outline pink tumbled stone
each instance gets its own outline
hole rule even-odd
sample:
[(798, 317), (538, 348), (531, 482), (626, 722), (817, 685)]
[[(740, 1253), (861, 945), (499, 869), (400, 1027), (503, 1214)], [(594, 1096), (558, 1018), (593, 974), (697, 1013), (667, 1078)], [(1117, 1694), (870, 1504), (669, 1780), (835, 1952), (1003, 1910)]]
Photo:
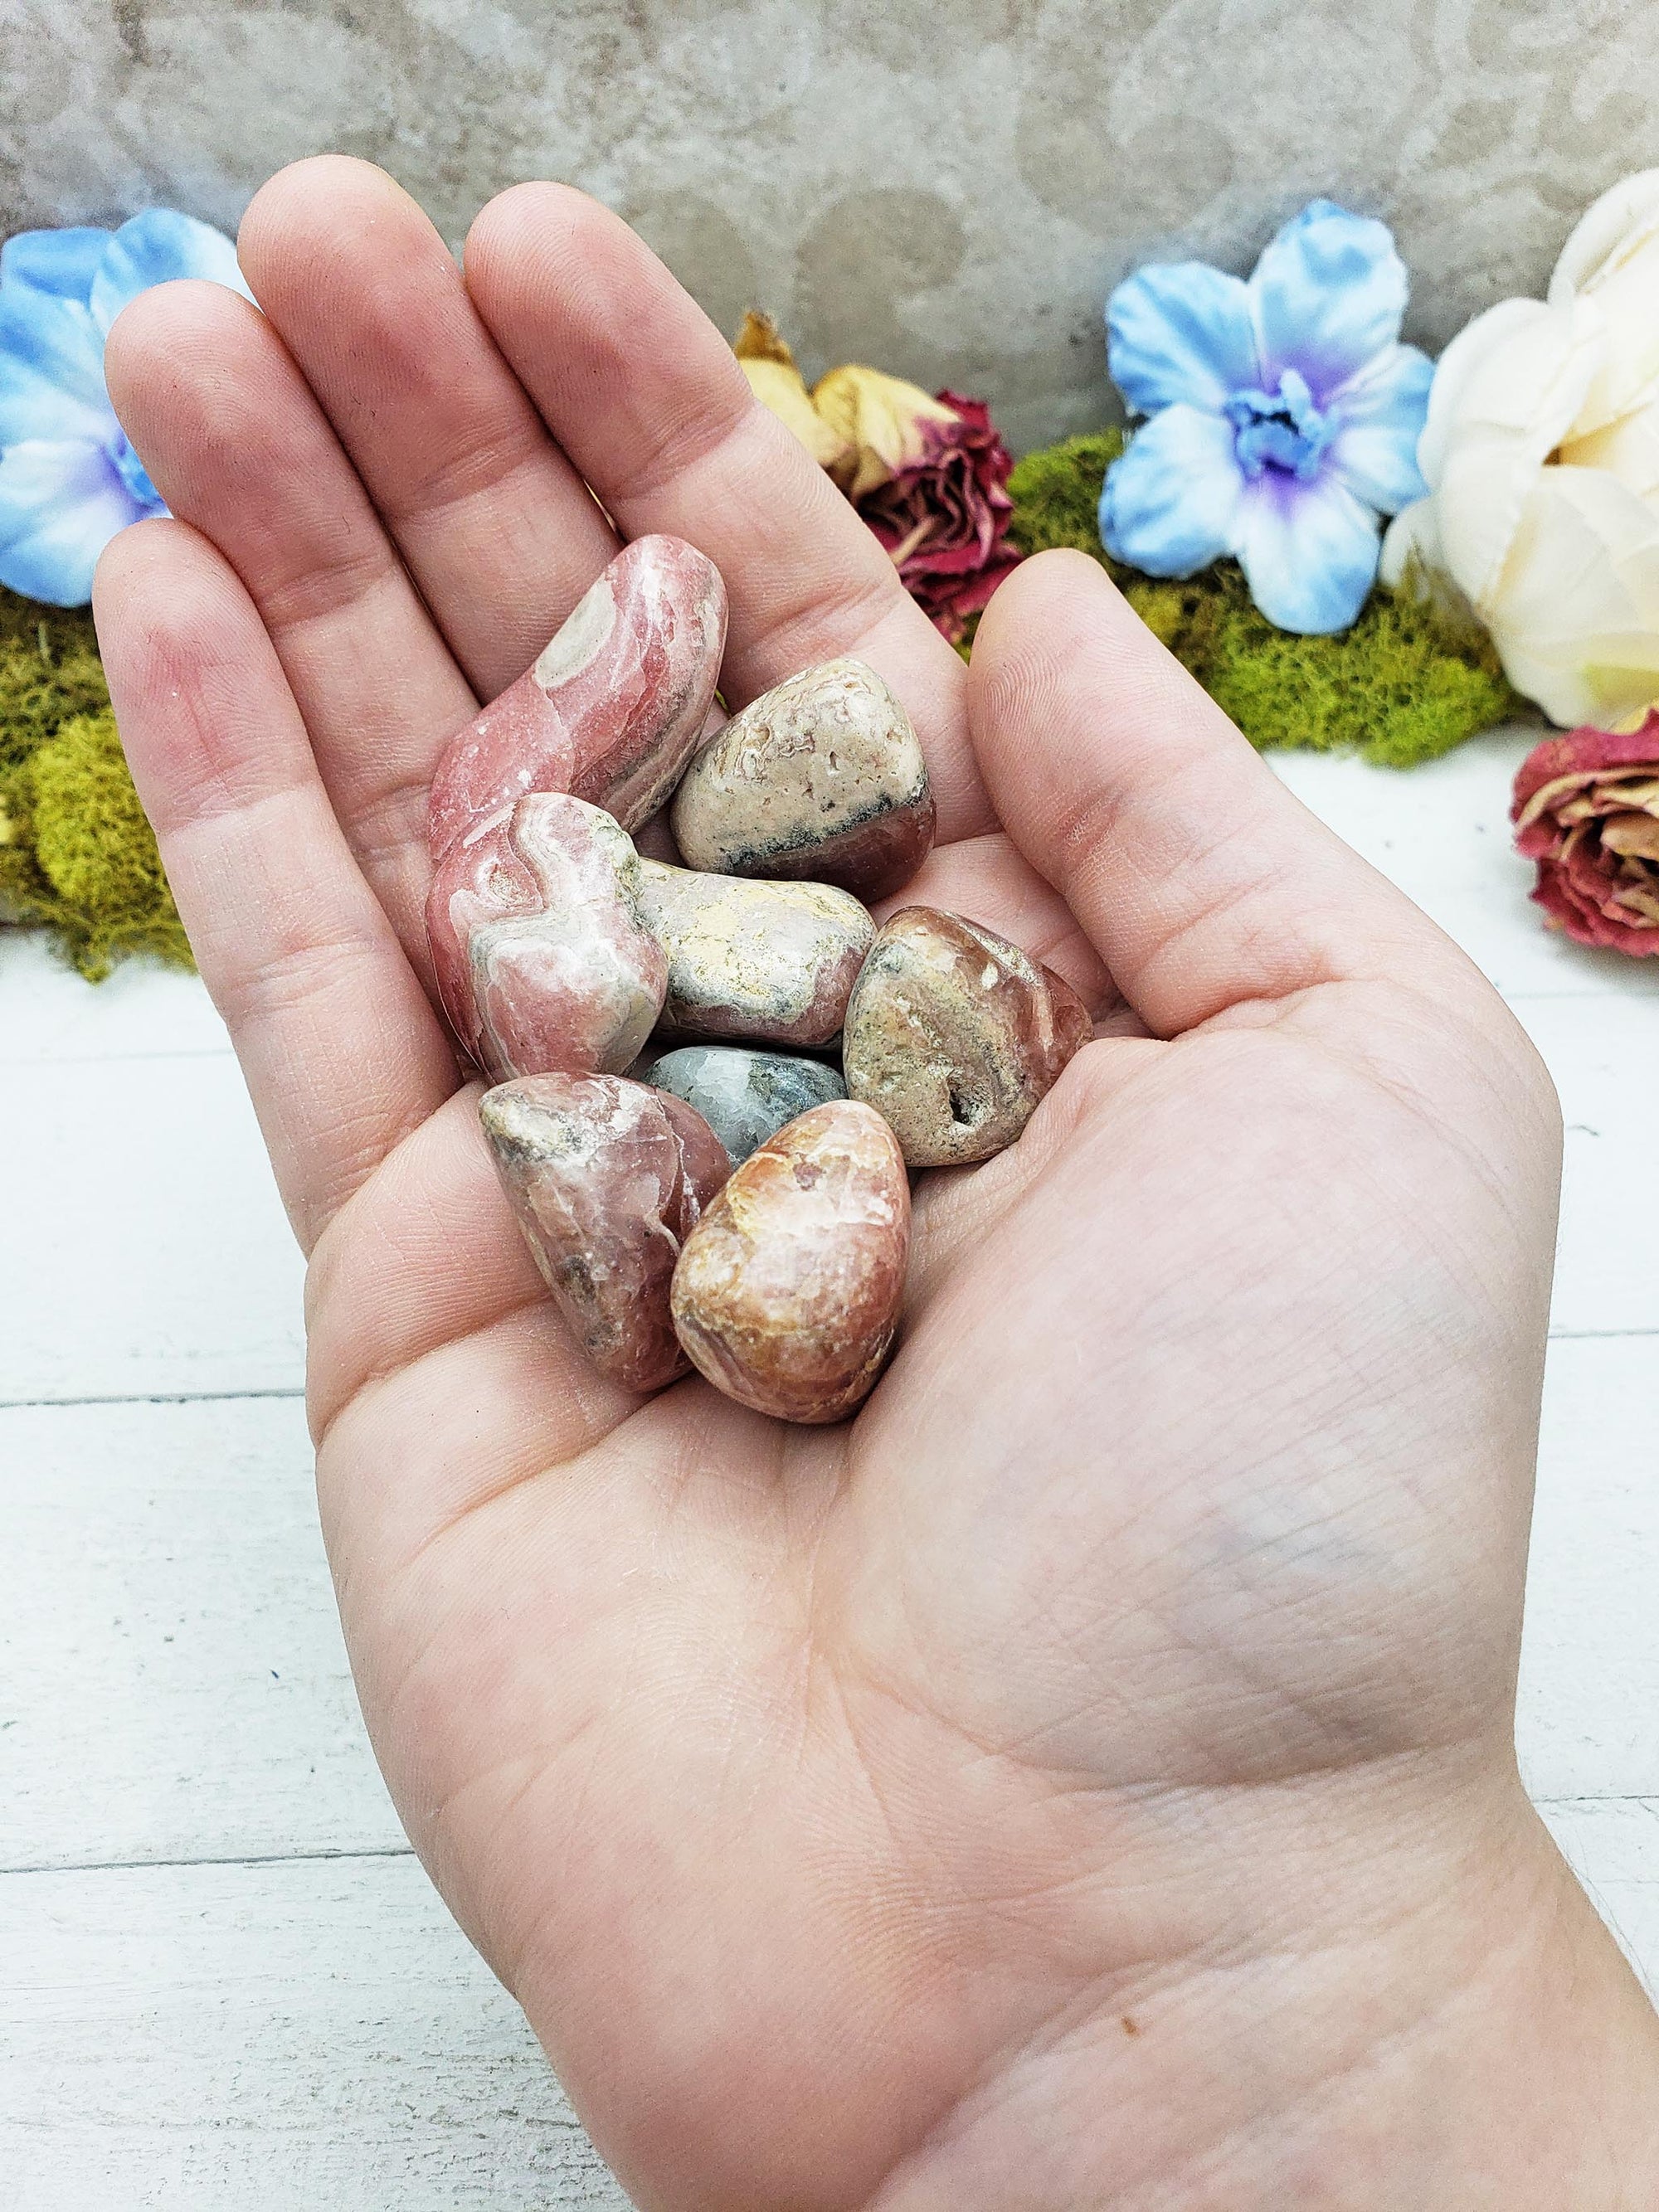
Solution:
[(880, 1115), (854, 1101), (836, 1100), (812, 1108), (787, 1125), (737, 1168), (685, 1242), (672, 1281), (673, 1324), (697, 1369), (723, 1392), (753, 1410), (795, 1423), (821, 1425), (851, 1413), (874, 1387), (894, 1338), (903, 1290), (910, 1230), (909, 1187), (898, 1144)]
[(481, 1121), (502, 1183), (539, 1270), (589, 1362), (606, 1377), (632, 1390), (654, 1391), (689, 1370), (670, 1318), (670, 1285), (683, 1243), (728, 1176), (730, 1163), (721, 1143), (696, 1111), (672, 1095), (618, 1077), (550, 1074), (519, 1079), (489, 1091), (480, 1103)]
[(640, 862), (631, 840), (608, 812), (568, 794), (533, 792), (491, 826), (450, 847), (438, 862), (428, 902), (428, 930), (441, 996), (457, 1036), (479, 1066), (496, 1079), (552, 1072), (619, 1073), (638, 1055), (663, 1006), (668, 977), (667, 956), (640, 913)]
[(707, 557), (678, 538), (652, 534), (632, 542), (608, 565), (532, 666), (450, 742), (429, 790), (430, 839), (435, 857), (530, 792), (566, 792), (605, 808), (631, 830), (654, 811), (672, 789), (701, 737), (714, 697), (726, 638), (726, 597), (720, 573)]

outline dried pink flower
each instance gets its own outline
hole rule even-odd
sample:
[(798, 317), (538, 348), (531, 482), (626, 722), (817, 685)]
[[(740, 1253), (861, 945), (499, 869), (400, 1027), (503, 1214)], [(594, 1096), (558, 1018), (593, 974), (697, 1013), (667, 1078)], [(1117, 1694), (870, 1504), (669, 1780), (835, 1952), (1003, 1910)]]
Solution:
[(1622, 734), (1584, 726), (1540, 743), (1516, 774), (1512, 811), (1518, 850), (1537, 862), (1538, 879), (1533, 896), (1545, 908), (1552, 924), (1581, 942), (1635, 955), (1659, 955), (1659, 713), (1650, 712), (1638, 730)]

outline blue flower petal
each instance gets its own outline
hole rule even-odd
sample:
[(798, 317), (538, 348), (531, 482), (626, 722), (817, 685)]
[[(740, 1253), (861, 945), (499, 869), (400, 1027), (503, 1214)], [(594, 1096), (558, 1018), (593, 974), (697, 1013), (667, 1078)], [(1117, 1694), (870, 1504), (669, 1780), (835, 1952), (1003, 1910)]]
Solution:
[(91, 311), (106, 335), (121, 310), (139, 293), (156, 284), (180, 278), (205, 278), (222, 283), (253, 299), (238, 265), (234, 244), (212, 226), (175, 210), (155, 208), (133, 217), (108, 239), (91, 288)]
[(1428, 494), (1416, 457), (1425, 417), (1435, 364), (1414, 348), (1398, 345), (1381, 354), (1334, 397), (1331, 410), (1340, 423), (1325, 463), (1357, 496), (1382, 514), (1394, 514)]
[(103, 338), (88, 307), (76, 301), (26, 285), (0, 285), (0, 448), (27, 439), (102, 438), (114, 435), (116, 425), (105, 388), (102, 368)]
[(1107, 472), (1098, 510), (1103, 545), (1111, 556), (1158, 576), (1187, 577), (1232, 550), (1236, 521), (1245, 484), (1235, 455), (1234, 431), (1224, 419), (1193, 406), (1178, 404), (1165, 408), (1135, 434), (1125, 452)]
[(31, 441), (15, 446), (0, 459), (0, 582), (16, 592), (53, 605), (72, 607), (88, 601), (97, 558), (110, 538), (142, 513), (102, 446), (93, 441)]
[(1385, 224), (1353, 215), (1328, 201), (1316, 199), (1281, 229), (1264, 252), (1248, 285), (1265, 389), (1273, 390), (1285, 368), (1294, 368), (1304, 376), (1320, 405), (1376, 354), (1397, 342), (1407, 299), (1408, 276)]
[(1255, 341), (1247, 289), (1241, 279), (1199, 263), (1148, 265), (1118, 286), (1109, 299), (1106, 313), (1109, 372), (1132, 413), (1151, 415), (1180, 402), (1218, 411), (1231, 391), (1259, 382)]
[(22, 285), (48, 294), (87, 304), (95, 269), (112, 234), (101, 228), (83, 227), (30, 231), (14, 234), (0, 249), (0, 282), (9, 287)]
[(1328, 474), (1311, 484), (1270, 470), (1248, 487), (1241, 504), (1236, 547), (1254, 602), (1268, 620), (1288, 632), (1325, 635), (1349, 628), (1361, 610), (1376, 574), (1380, 539), (1375, 516), (1353, 494)]

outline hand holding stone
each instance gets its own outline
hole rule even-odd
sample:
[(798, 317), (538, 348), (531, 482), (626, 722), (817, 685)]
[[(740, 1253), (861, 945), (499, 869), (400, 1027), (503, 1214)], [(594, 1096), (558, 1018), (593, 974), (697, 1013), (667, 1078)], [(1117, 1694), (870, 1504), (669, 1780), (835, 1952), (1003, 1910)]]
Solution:
[[(649, 2205), (1165, 2203), (1207, 2184), (1240, 2208), (1291, 2203), (1310, 2174), (1415, 2178), (1421, 2203), (1572, 2197), (1585, 2160), (1620, 2163), (1632, 2201), (1659, 2202), (1638, 1991), (1526, 1806), (1509, 1741), (1559, 1141), (1537, 1056), (1471, 964), (1298, 805), (1080, 555), (1040, 554), (1003, 583), (964, 667), (906, 596), (863, 521), (753, 399), (727, 344), (611, 214), (558, 186), (507, 193), (454, 257), (389, 178), (331, 160), (267, 186), (241, 226), (240, 256), (264, 313), (217, 286), (157, 286), (125, 311), (108, 342), (110, 392), (173, 515), (118, 535), (99, 577), (100, 633), (125, 744), (204, 975), (227, 1017), (311, 1274), (306, 1321), (321, 1512), (363, 1709), (400, 1814), (460, 1920), (518, 1996), (626, 2195)], [(426, 829), (408, 807), (453, 731), (532, 656), (537, 607), (573, 605), (613, 554), (607, 516), (635, 532), (695, 527), (732, 588), (737, 702), (816, 659), (868, 658), (915, 718), (934, 777), (941, 835), (910, 897), (981, 922), (1047, 958), (1111, 1022), (990, 1170), (921, 1180), (899, 1352), (857, 1422), (791, 1428), (690, 1382), (645, 1401), (594, 1371), (520, 1246), (423, 977)]]
[[(658, 538), (614, 560), (530, 673), (450, 748), (432, 792), (434, 868), (427, 922), (440, 993), (458, 1037), (480, 1067), (508, 1081), (483, 1102), (484, 1132), (541, 1267), (596, 1367), (640, 1389), (682, 1371), (666, 1353), (675, 1333), (716, 1386), (755, 1408), (811, 1424), (842, 1418), (869, 1392), (895, 1333), (908, 1233), (886, 1157), (860, 1111), (830, 1111), (846, 1092), (886, 1117), (910, 1166), (967, 1164), (1010, 1145), (1091, 1029), (1087, 1012), (1063, 982), (1000, 937), (949, 914), (908, 908), (880, 933), (850, 890), (803, 876), (830, 873), (872, 895), (906, 881), (932, 843), (934, 805), (926, 765), (902, 706), (874, 672), (850, 659), (808, 670), (757, 699), (706, 744), (680, 784), (672, 818), (693, 869), (641, 858), (617, 815), (661, 797), (684, 758), (693, 715), (707, 713), (725, 604), (718, 575), (689, 546)], [(654, 1025), (659, 1035), (811, 1048), (846, 1037), (847, 1078), (787, 1056), (729, 1054), (723, 1090), (708, 1062), (665, 1057), (659, 1087), (708, 1101), (717, 1132), (680, 1099), (653, 1109), (632, 1085), (533, 1084), (533, 1079), (616, 1077), (632, 1065)], [(746, 1164), (720, 1232), (706, 1239), (670, 1315), (665, 1248), (690, 1228), (702, 1188), (668, 1173), (692, 1123), (697, 1155)], [(795, 1135), (770, 1106), (780, 1095), (807, 1109)], [(818, 1198), (791, 1199), (777, 1160)], [(610, 812), (565, 787), (576, 781), (608, 795)], [(894, 1231), (872, 1243), (871, 1206)]]

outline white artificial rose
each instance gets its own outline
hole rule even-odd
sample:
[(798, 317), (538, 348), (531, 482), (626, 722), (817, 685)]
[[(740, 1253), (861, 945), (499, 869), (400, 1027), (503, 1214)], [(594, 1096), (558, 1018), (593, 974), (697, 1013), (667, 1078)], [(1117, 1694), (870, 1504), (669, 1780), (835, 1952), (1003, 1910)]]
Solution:
[(1508, 300), (1475, 319), (1447, 348), (1437, 366), (1417, 458), (1431, 495), (1399, 515), (1387, 534), (1381, 568), (1385, 582), (1400, 584), (1412, 564), (1452, 580), (1491, 631), (1510, 681), (1559, 725), (1620, 722), (1659, 702), (1659, 168), (1625, 179), (1589, 209), (1563, 248), (1545, 301)]

